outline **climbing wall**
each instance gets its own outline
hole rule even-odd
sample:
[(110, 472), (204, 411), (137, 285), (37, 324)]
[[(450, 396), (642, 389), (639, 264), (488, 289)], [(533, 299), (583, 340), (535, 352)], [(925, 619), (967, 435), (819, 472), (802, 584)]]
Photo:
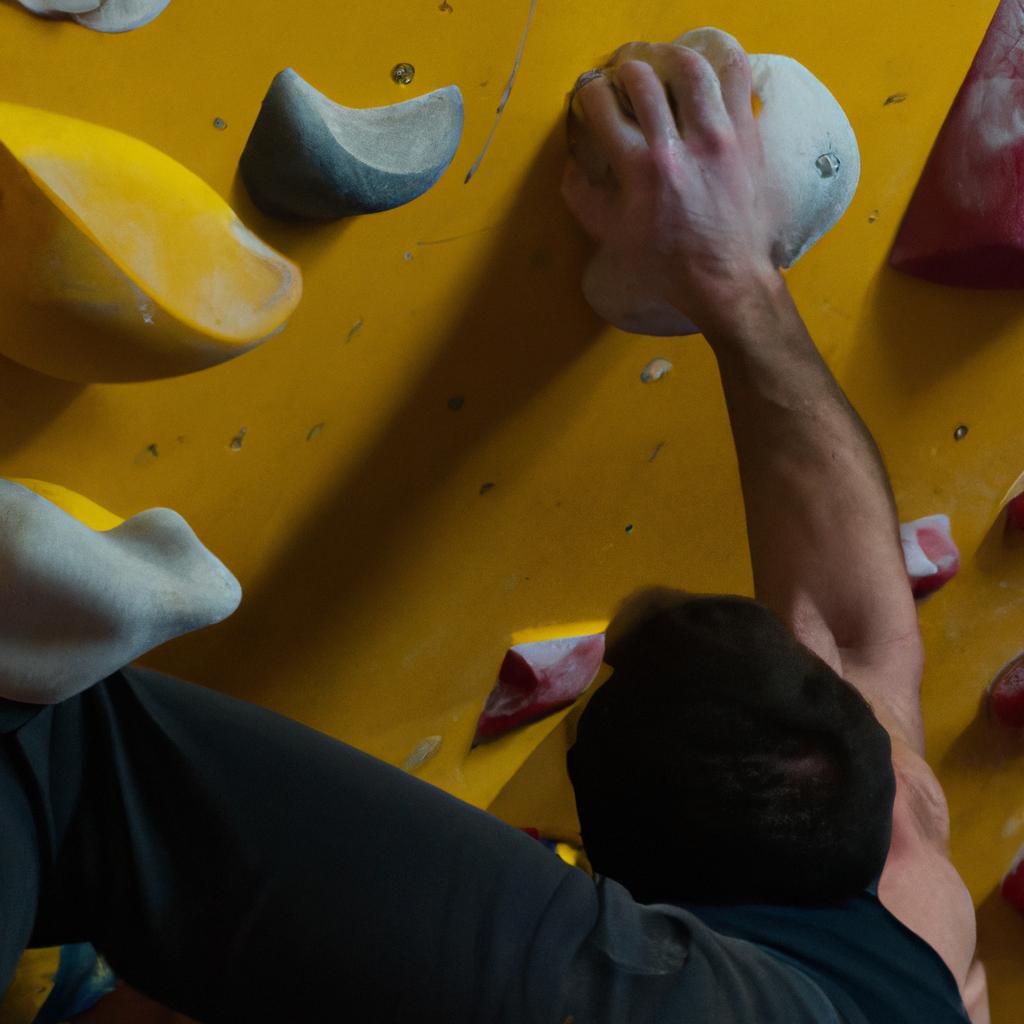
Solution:
[[(1006, 549), (990, 534), (1002, 495), (1024, 469), (1024, 418), (1019, 397), (1024, 348), (1021, 296), (944, 290), (887, 270), (886, 256), (927, 155), (991, 17), (994, 4), (860, 1), (855, 7), (791, 0), (766, 13), (756, 0), (710, 0), (701, 6), (645, 0), (618, 5), (563, 1), (400, 0), (380, 5), (175, 0), (155, 23), (122, 37), (35, 19), (10, 1), (0, 5), (0, 97), (110, 126), (153, 144), (210, 183), (254, 231), (303, 268), (306, 294), (286, 331), (255, 351), (212, 370), (158, 383), (83, 386), (59, 382), (0, 359), (0, 475), (46, 479), (81, 491), (124, 517), (154, 505), (177, 508), (242, 581), (246, 600), (231, 621), (156, 651), (147, 663), (279, 710), (401, 765), (427, 736), (443, 740), (419, 775), (518, 824), (571, 833), (574, 823), (561, 763), (569, 723), (560, 715), (491, 746), (469, 750), (479, 712), (513, 632), (545, 624), (603, 619), (629, 590), (650, 582), (745, 594), (750, 588), (738, 479), (713, 361), (701, 340), (636, 339), (601, 326), (578, 293), (586, 249), (559, 200), (565, 97), (575, 78), (626, 39), (666, 40), (702, 23), (733, 31), (750, 51), (790, 54), (819, 75), (843, 103), (859, 135), (865, 167), (860, 192), (845, 220), (789, 277), (824, 353), (878, 438), (890, 468), (903, 520), (946, 512), (965, 557), (963, 574), (920, 608), (930, 659), (925, 686), (928, 751), (953, 804), (953, 855), (980, 907), (981, 954), (989, 966), (995, 1021), (1011, 1020), (1024, 992), (1024, 921), (1000, 902), (995, 889), (1024, 836), (1024, 740), (1001, 734), (981, 713), (982, 692), (1001, 666), (1024, 648), (1024, 551)], [(433, 192), (400, 210), (322, 226), (288, 226), (258, 214), (237, 179), (237, 164), (271, 78), (289, 66), (335, 100), (355, 107), (391, 104), (454, 83), (465, 93), (466, 129), (453, 166)], [(672, 361), (671, 373), (645, 383), (640, 373), (656, 357)]]

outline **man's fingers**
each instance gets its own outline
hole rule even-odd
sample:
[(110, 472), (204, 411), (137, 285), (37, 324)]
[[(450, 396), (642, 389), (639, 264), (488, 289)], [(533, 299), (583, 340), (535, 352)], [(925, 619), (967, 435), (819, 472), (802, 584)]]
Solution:
[(676, 45), (694, 50), (702, 55), (710, 63), (720, 79), (722, 96), (727, 110), (739, 129), (748, 126), (753, 122), (752, 75), (748, 54), (734, 37), (717, 29), (706, 28), (689, 32), (678, 40)]
[(648, 144), (652, 146), (679, 136), (679, 132), (666, 90), (655, 69), (647, 61), (629, 60), (615, 69), (615, 82), (626, 96)]
[(615, 175), (621, 178), (628, 158), (643, 142), (643, 136), (638, 126), (628, 118), (621, 105), (611, 82), (603, 74), (578, 87), (570, 107), (571, 121), (570, 133), (574, 138), (573, 148), (590, 154), (590, 163), (598, 153), (609, 163)]
[(664, 57), (669, 92), (675, 102), (680, 129), (685, 141), (692, 142), (702, 138), (716, 137), (731, 128), (731, 120), (723, 95), (722, 84), (717, 73), (705, 57), (691, 49), (674, 46), (669, 48), (672, 52)]

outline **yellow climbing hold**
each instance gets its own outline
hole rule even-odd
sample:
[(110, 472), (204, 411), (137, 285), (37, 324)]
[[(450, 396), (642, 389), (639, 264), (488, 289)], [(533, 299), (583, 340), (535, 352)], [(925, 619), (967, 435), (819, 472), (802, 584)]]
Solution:
[(87, 498), (62, 486), (32, 479), (12, 478), (11, 482), (18, 484), (37, 494), (93, 530), (103, 532), (111, 530), (121, 525), (124, 520)]
[(194, 372), (232, 359), (280, 332), (301, 299), (301, 270), (249, 231), (217, 193), (193, 173), (157, 149), (124, 134), (75, 119), (19, 105), (0, 102), (0, 319), (0, 354), (57, 377), (85, 383), (148, 380)]

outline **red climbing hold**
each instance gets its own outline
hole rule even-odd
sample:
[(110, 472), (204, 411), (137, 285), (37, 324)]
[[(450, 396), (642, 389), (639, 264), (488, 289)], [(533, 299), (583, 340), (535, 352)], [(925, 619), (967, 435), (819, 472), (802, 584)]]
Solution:
[(1002, 0), (992, 23), (934, 147), (889, 259), (895, 268), (940, 284), (981, 288), (1024, 288), (1024, 192), (1019, 188), (1024, 172), (1024, 50), (1019, 44), (1024, 32), (1024, 6), (1017, 0)]
[(542, 718), (570, 705), (590, 687), (600, 670), (604, 654), (604, 634), (519, 644), (508, 651), (501, 667), (497, 684), (490, 694), (478, 723), (474, 744), (503, 735), (520, 725)]
[(1016, 530), (1024, 530), (1024, 493), (1023, 493), (1011, 501), (1007, 507), (1007, 525), (1009, 529)]
[(992, 685), (990, 693), (990, 702), (993, 715), (1002, 724), (1011, 728), (1024, 728), (1024, 655), (1021, 655), (1003, 670)]
[(1003, 880), (1001, 888), (1001, 894), (1005, 901), (1024, 914), (1024, 847), (1022, 847), (1010, 869)]
[(960, 553), (952, 537), (950, 519), (943, 514), (924, 518), (900, 527), (903, 550), (914, 596), (922, 597), (940, 589), (960, 571)]

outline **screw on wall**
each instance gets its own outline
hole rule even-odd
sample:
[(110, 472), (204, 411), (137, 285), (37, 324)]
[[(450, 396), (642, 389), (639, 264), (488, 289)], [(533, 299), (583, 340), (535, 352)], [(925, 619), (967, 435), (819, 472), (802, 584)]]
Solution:
[(416, 70), (413, 65), (406, 63), (398, 63), (392, 70), (391, 75), (394, 82), (399, 85), (404, 86), (408, 86), (414, 81)]

